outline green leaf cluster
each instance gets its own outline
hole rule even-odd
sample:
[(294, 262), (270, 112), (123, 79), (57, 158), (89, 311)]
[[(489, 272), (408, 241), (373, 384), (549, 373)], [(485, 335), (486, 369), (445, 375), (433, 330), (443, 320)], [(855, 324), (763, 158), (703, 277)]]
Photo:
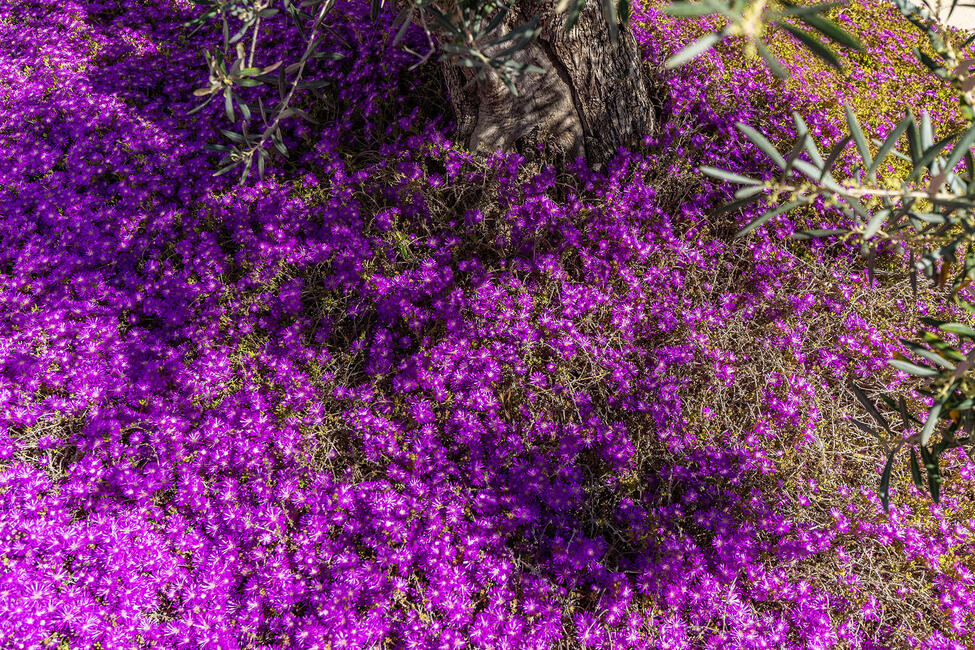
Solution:
[[(877, 247), (885, 241), (902, 245), (910, 251), (912, 288), (915, 294), (919, 275), (927, 278), (935, 287), (947, 289), (956, 306), (975, 316), (975, 306), (964, 298), (964, 291), (975, 279), (975, 103), (975, 60), (962, 58), (961, 52), (975, 40), (975, 35), (957, 44), (929, 11), (906, 0), (893, 0), (908, 21), (927, 37), (935, 56), (916, 50), (917, 58), (935, 77), (949, 84), (956, 94), (969, 126), (940, 138), (936, 136), (929, 114), (924, 110), (918, 119), (909, 110), (885, 139), (868, 140), (851, 107), (845, 109), (849, 134), (831, 145), (824, 156), (799, 113), (794, 115), (797, 138), (787, 152), (780, 151), (758, 130), (744, 123), (737, 126), (747, 139), (779, 168), (779, 174), (771, 182), (715, 168), (702, 168), (703, 174), (741, 187), (723, 211), (735, 210), (765, 200), (770, 207), (738, 232), (743, 237), (781, 214), (821, 199), (840, 210), (851, 225), (841, 229), (799, 231), (793, 236), (802, 239), (840, 236), (860, 243), (872, 276)], [(906, 354), (889, 361), (893, 368), (918, 378), (918, 392), (931, 402), (923, 419), (909, 413), (904, 398), (879, 397), (900, 416), (902, 426), (897, 433), (859, 387), (853, 390), (880, 429), (896, 439), (881, 476), (880, 495), (884, 507), (888, 507), (891, 471), (898, 451), (908, 445), (912, 480), (919, 489), (939, 501), (942, 481), (939, 459), (945, 450), (959, 448), (969, 455), (975, 448), (975, 331), (968, 324), (924, 318), (919, 341), (901, 340)], [(909, 171), (895, 182), (877, 179), (879, 172), (892, 157), (904, 162)], [(851, 177), (839, 182), (837, 167), (852, 142), (858, 157)], [(713, 0), (674, 5), (684, 15), (705, 15), (705, 8), (724, 4)], [(729, 21), (748, 21), (747, 8), (729, 17)], [(883, 437), (862, 421), (853, 424), (884, 441)], [(825, 60), (824, 54), (790, 29), (786, 29)]]
[[(728, 24), (720, 30), (706, 34), (673, 55), (665, 64), (669, 67), (676, 67), (698, 58), (722, 41), (732, 37), (743, 37), (746, 42), (746, 53), (760, 55), (774, 74), (781, 78), (789, 76), (786, 68), (772, 52), (764, 36), (769, 28), (782, 30), (793, 37), (830, 66), (841, 69), (843, 64), (828, 43), (859, 51), (864, 48), (856, 38), (822, 15), (829, 10), (846, 4), (846, 2), (827, 2), (809, 6), (799, 6), (786, 0), (771, 2), (767, 0), (699, 0), (695, 2), (683, 0), (665, 7), (664, 11), (673, 16), (695, 18), (713, 15), (721, 15)], [(825, 43), (815, 33), (825, 37)]]

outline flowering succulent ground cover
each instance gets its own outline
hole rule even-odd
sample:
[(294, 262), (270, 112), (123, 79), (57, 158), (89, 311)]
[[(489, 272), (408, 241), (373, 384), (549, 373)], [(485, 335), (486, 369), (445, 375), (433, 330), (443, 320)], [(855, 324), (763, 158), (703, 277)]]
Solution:
[[(212, 32), (182, 28), (199, 10), (183, 0), (0, 0), (0, 526), (0, 646), (7, 648), (969, 648), (973, 638), (972, 489), (967, 464), (956, 457), (940, 506), (927, 503), (897, 468), (889, 517), (876, 496), (882, 445), (848, 423), (860, 413), (845, 384), (853, 378), (871, 393), (912, 387), (885, 364), (917, 318), (899, 255), (887, 255), (872, 285), (853, 251), (836, 244), (791, 242), (785, 237), (800, 223), (835, 220), (828, 212), (794, 215), (737, 241), (731, 237), (751, 214), (711, 216), (731, 192), (694, 171), (701, 164), (770, 175), (770, 165), (733, 127), (742, 120), (787, 140), (793, 107), (828, 141), (840, 135), (839, 101), (851, 101), (879, 136), (906, 107), (927, 108), (945, 131), (955, 118), (948, 96), (902, 60), (917, 38), (883, 2), (870, 0), (838, 14), (869, 46), (844, 75), (828, 72), (792, 43), (777, 43), (795, 75), (783, 84), (727, 47), (673, 73), (656, 69), (700, 27), (675, 23), (650, 5), (635, 12), (638, 39), (665, 92), (662, 131), (598, 175), (580, 166), (560, 171), (510, 155), (475, 159), (453, 145), (435, 70), (411, 72), (412, 56), (389, 45), (391, 14), (371, 22), (363, 0), (341, 1), (330, 18), (341, 59), (322, 63), (317, 76), (334, 82), (314, 106), (318, 123), (291, 130), (292, 161), (243, 186), (212, 174), (222, 107), (190, 115)], [(300, 39), (271, 20), (264, 64), (296, 54)], [(922, 290), (920, 309), (938, 312), (943, 297)]]

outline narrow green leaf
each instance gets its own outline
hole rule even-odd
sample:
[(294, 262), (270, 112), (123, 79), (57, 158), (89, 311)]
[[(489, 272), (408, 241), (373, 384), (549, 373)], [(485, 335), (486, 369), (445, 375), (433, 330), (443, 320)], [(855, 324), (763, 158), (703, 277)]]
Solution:
[(960, 323), (951, 322), (949, 323), (944, 323), (938, 326), (939, 329), (943, 331), (959, 335), (972, 340), (975, 340), (975, 329)]
[(940, 488), (942, 481), (937, 454), (931, 453), (923, 444), (920, 448), (921, 457), (928, 475), (928, 482), (931, 496), (935, 503), (938, 503), (940, 494)]
[(963, 135), (943, 164), (939, 173), (933, 177), (928, 190), (930, 194), (934, 194), (944, 181), (947, 174), (951, 173), (955, 166), (970, 149), (975, 141), (975, 123)]
[[(537, 27), (538, 18), (537, 14), (532, 20), (517, 27), (505, 34), (485, 44), (487, 48), (511, 41), (517, 41), (516, 46), (527, 43), (532, 40), (538, 35), (539, 31)], [(499, 52), (494, 58), (504, 58), (504, 52)], [(513, 51), (508, 54), (513, 54)]]
[(226, 137), (232, 141), (238, 143), (245, 143), (245, 138), (241, 134), (231, 131), (223, 129), (220, 129), (220, 132)]
[(888, 136), (881, 145), (874, 160), (868, 169), (866, 174), (868, 179), (872, 177), (876, 171), (893, 149), (897, 142), (906, 130), (911, 122), (913, 122), (913, 118), (908, 114)]
[(927, 169), (934, 177), (945, 169), (943, 164), (944, 160), (938, 160), (945, 148), (961, 134), (954, 133), (925, 148), (918, 159), (914, 163), (914, 167), (909, 178), (913, 180), (920, 177), (923, 171)]
[(610, 39), (610, 44), (615, 47), (618, 42), (619, 36), (619, 23), (616, 0), (601, 0), (601, 9), (608, 28)]
[(832, 168), (843, 151), (852, 140), (852, 136), (847, 135), (847, 136), (832, 146), (825, 161), (822, 166), (822, 175), (819, 180), (822, 180), (830, 175)]
[(910, 467), (912, 480), (919, 491), (923, 493), (925, 492), (923, 481), (921, 475), (916, 452), (912, 446), (910, 453)]
[[(500, 25), (503, 20), (509, 13), (511, 6), (510, 4), (506, 4), (501, 8), (487, 25), (480, 33), (481, 36), (485, 36), (494, 32)], [(401, 14), (404, 12), (409, 12), (404, 20), (404, 24), (409, 23), (412, 17), (413, 7), (414, 6), (410, 5), (402, 10)]]
[(233, 105), (232, 96), (230, 88), (226, 88), (224, 92), (225, 112), (228, 119), (232, 122), (236, 122), (235, 115)]
[(584, 4), (585, 4), (585, 0), (573, 0), (567, 6), (568, 10), (565, 27), (566, 31), (571, 30), (577, 22)]
[(724, 170), (708, 166), (702, 166), (700, 169), (701, 172), (711, 177), (729, 181), (735, 183), (746, 185), (760, 185), (762, 181)]
[(860, 430), (875, 438), (879, 441), (883, 442), (883, 438), (880, 434), (873, 430), (865, 423), (859, 420), (855, 419), (849, 420)]
[(844, 108), (852, 137), (863, 160), (865, 169), (872, 165), (872, 158), (866, 138), (852, 109), (846, 104)]
[(934, 144), (934, 131), (929, 112), (927, 110), (923, 110), (921, 116), (921, 121), (920, 130), (922, 150), (926, 150)]
[(821, 3), (813, 6), (798, 6), (790, 2), (782, 2), (786, 7), (786, 9), (775, 12), (779, 15), (801, 17), (807, 15), (812, 15), (819, 14), (832, 9), (846, 6), (848, 2), (844, 0), (837, 0), (837, 1)]
[(861, 52), (864, 48), (863, 44), (855, 37), (844, 30), (833, 22), (821, 16), (813, 14), (800, 15), (800, 19), (808, 25), (839, 45)]
[(786, 171), (793, 168), (795, 161), (799, 160), (799, 157), (804, 149), (809, 138), (808, 132), (800, 132), (798, 138), (788, 153), (784, 157), (786, 164)]
[(716, 13), (716, 9), (704, 2), (698, 2), (694, 3), (688, 2), (676, 2), (663, 8), (663, 12), (668, 15), (678, 17), (699, 17)]
[(823, 174), (823, 169), (812, 164), (804, 160), (797, 159), (792, 161), (792, 165), (811, 180), (818, 183), (823, 187), (833, 192), (841, 194), (845, 190), (830, 176)]
[(923, 449), (927, 444), (930, 439), (935, 427), (937, 424), (943, 406), (943, 402), (936, 402), (929, 412), (922, 429), (920, 443), (923, 454)]
[(240, 179), (238, 184), (244, 184), (249, 176), (250, 171), (253, 158), (248, 158), (244, 164), (244, 168)]
[(904, 442), (902, 441), (890, 451), (882, 473), (879, 489), (879, 495), (885, 512), (889, 512), (889, 487), (893, 460), (895, 455), (900, 449)]
[(765, 188), (762, 186), (746, 186), (737, 190), (734, 195), (734, 199), (741, 199), (765, 192)]
[(678, 67), (699, 57), (704, 54), (725, 37), (723, 32), (710, 33), (698, 39), (668, 59), (665, 63), (665, 67), (670, 69)]
[(711, 212), (712, 216), (717, 216), (731, 212), (733, 212), (745, 206), (758, 201), (765, 197), (760, 194), (756, 194), (756, 195), (745, 197), (720, 206)]
[(796, 200), (782, 205), (760, 216), (748, 224), (737, 233), (734, 237), (741, 237), (751, 232), (760, 227), (771, 219), (779, 215), (788, 212), (805, 202)]
[(208, 105), (212, 101), (213, 97), (212, 94), (204, 103), (194, 108), (187, 112), (188, 115), (192, 115), (200, 111)]
[(848, 231), (844, 229), (813, 229), (794, 233), (791, 237), (798, 240), (815, 239), (824, 238), (846, 234)]
[(737, 128), (751, 140), (755, 145), (778, 165), (780, 169), (786, 170), (786, 162), (784, 158), (768, 140), (764, 135), (748, 125), (743, 123), (737, 123)]
[(875, 236), (890, 214), (890, 210), (879, 210), (871, 219), (864, 230), (863, 237), (866, 241)]
[(951, 370), (955, 370), (955, 365), (951, 363), (940, 355), (932, 351), (921, 348), (912, 348), (912, 351), (931, 362), (946, 369)]
[(758, 53), (759, 53), (774, 76), (781, 79), (785, 79), (789, 77), (789, 73), (775, 55), (771, 51), (766, 44), (759, 40), (755, 40), (754, 44)]
[(842, 64), (834, 52), (814, 36), (787, 23), (782, 22), (777, 25), (804, 44), (810, 51), (831, 66), (842, 71)]
[(851, 389), (857, 399), (880, 426), (884, 428), (889, 434), (891, 431), (889, 424), (885, 417), (880, 413), (861, 388), (854, 383), (850, 382)]
[(914, 375), (922, 377), (929, 377), (938, 376), (940, 373), (936, 370), (900, 360), (894, 359), (887, 363), (897, 369), (908, 373)]

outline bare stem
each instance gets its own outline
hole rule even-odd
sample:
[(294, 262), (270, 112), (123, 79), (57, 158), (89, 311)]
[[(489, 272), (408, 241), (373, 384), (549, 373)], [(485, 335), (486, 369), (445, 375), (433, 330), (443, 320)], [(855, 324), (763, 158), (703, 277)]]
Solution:
[(247, 64), (247, 67), (252, 67), (255, 54), (257, 40), (262, 18), (258, 16), (254, 24), (249, 53)]

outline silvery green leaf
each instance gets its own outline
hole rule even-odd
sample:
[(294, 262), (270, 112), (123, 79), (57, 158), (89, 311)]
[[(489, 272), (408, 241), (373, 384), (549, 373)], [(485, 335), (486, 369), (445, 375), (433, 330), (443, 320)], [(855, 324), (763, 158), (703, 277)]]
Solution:
[(233, 100), (231, 91), (229, 87), (225, 89), (224, 94), (225, 112), (228, 119), (232, 122), (236, 122), (235, 115), (233, 104)]
[(840, 71), (842, 68), (842, 64), (834, 52), (814, 36), (787, 23), (777, 23), (781, 28), (804, 44), (810, 51), (829, 65)]
[(940, 373), (936, 370), (926, 367), (921, 366), (901, 360), (896, 359), (888, 360), (888, 364), (899, 370), (906, 372), (910, 374), (922, 377), (931, 377), (938, 376)]
[(861, 421), (854, 418), (849, 421), (855, 426), (855, 427), (882, 442), (883, 442), (883, 438), (880, 434), (873, 430), (865, 423)]
[[(519, 49), (535, 38), (539, 32), (537, 25), (539, 16), (535, 15), (532, 20), (513, 29), (509, 32), (487, 43), (486, 47), (495, 46), (513, 40), (517, 40), (519, 44)], [(500, 53), (494, 56), (497, 58), (504, 58), (504, 54)]]
[(753, 231), (767, 222), (774, 217), (787, 212), (804, 203), (804, 201), (797, 200), (785, 204), (765, 213), (748, 224), (738, 232), (735, 236), (740, 237), (745, 235)]
[(800, 240), (824, 238), (846, 234), (848, 231), (844, 229), (814, 229), (812, 230), (807, 230), (794, 233), (791, 238)]
[(757, 147), (777, 164), (780, 169), (786, 170), (786, 161), (783, 157), (769, 141), (758, 131), (746, 124), (742, 123), (737, 123), (737, 128), (751, 140)]
[(832, 146), (826, 159), (822, 166), (823, 174), (820, 178), (820, 181), (828, 176), (831, 176), (830, 171), (846, 147), (852, 141), (852, 136), (848, 135)]
[(961, 323), (949, 322), (951, 323), (945, 323), (938, 325), (938, 329), (961, 336), (975, 341), (975, 329)]
[(958, 137), (959, 133), (954, 133), (926, 147), (922, 152), (920, 156), (915, 163), (910, 176), (911, 179), (919, 178), (922, 172), (926, 169), (935, 177), (944, 167), (944, 159), (940, 157), (942, 151), (954, 140)]
[(855, 115), (849, 105), (844, 106), (844, 107), (851, 135), (863, 160), (865, 169), (872, 165), (872, 157), (864, 134)]
[(948, 71), (939, 63), (933, 59), (927, 54), (918, 48), (914, 48), (914, 54), (929, 70), (932, 74), (941, 79), (946, 79), (948, 76)]
[(799, 159), (799, 157), (804, 149), (809, 136), (808, 132), (800, 132), (799, 137), (793, 145), (790, 151), (784, 156), (786, 163), (786, 167), (784, 171), (788, 172), (794, 166), (794, 162)]
[(890, 215), (890, 210), (880, 210), (871, 218), (864, 231), (863, 238), (867, 240), (871, 239), (878, 232), (885, 221)]
[(741, 199), (755, 195), (765, 192), (765, 188), (761, 186), (747, 186), (741, 188), (735, 192), (734, 197), (736, 199)]
[(914, 348), (912, 351), (930, 361), (933, 363), (949, 370), (954, 370), (956, 366), (945, 359), (935, 352), (921, 348)]
[(618, 9), (617, 9), (621, 25), (629, 25), (631, 14), (631, 7), (630, 0), (619, 0)]
[(192, 115), (200, 111), (208, 105), (213, 99), (213, 95), (211, 95), (204, 103), (194, 108), (187, 112), (188, 115)]
[(934, 132), (929, 112), (927, 110), (923, 110), (921, 116), (921, 122), (920, 131), (922, 148), (926, 150), (934, 144)]
[(874, 160), (867, 170), (867, 178), (872, 177), (886, 158), (893, 151), (895, 144), (913, 121), (913, 118), (909, 113), (887, 137), (881, 145)]
[(616, 0), (601, 0), (601, 9), (608, 28), (611, 46), (616, 46), (619, 39), (619, 23)]
[[(809, 26), (816, 30), (834, 42), (844, 47), (859, 51), (864, 49), (863, 44), (855, 37), (844, 30), (835, 23), (817, 14), (833, 6), (842, 6), (846, 3), (825, 3), (809, 8), (821, 10), (816, 12), (801, 13), (797, 16)], [(784, 2), (788, 7), (792, 4), (788, 2)]]
[(703, 55), (716, 44), (724, 39), (724, 32), (719, 32), (715, 33), (710, 33), (698, 39), (675, 54), (665, 62), (665, 67), (670, 68), (676, 68)]
[[(511, 5), (507, 4), (497, 11), (492, 20), (481, 30), (479, 30), (478, 36), (481, 37), (493, 33), (500, 25), (503, 20), (509, 13)], [(412, 5), (406, 9), (402, 10), (405, 11), (409, 10), (409, 16), (412, 17)], [(404, 24), (409, 22), (408, 18), (404, 20)], [(404, 28), (400, 28), (402, 32)]]
[[(566, 30), (569, 30), (573, 28), (577, 22), (586, 0), (572, 0), (560, 4), (559, 12), (568, 9), (566, 21)], [(563, 9), (563, 4), (566, 9)]]
[(955, 166), (970, 149), (975, 141), (975, 125), (971, 125), (968, 129), (962, 136), (942, 166), (941, 172), (933, 177), (929, 186), (928, 192), (933, 195), (945, 180), (947, 174), (951, 172)]
[(843, 0), (838, 1), (822, 3), (810, 6), (798, 6), (790, 2), (785, 2), (781, 3), (787, 8), (776, 11), (776, 15), (800, 17), (822, 13), (831, 9), (846, 6), (847, 2)]
[(677, 2), (663, 7), (663, 12), (668, 15), (679, 17), (700, 17), (718, 12), (721, 8), (715, 8), (713, 3), (705, 2)]
[(792, 117), (799, 133), (803, 133), (809, 135), (804, 140), (804, 148), (809, 155), (812, 162), (820, 168), (824, 167), (824, 161), (820, 153), (815, 141), (809, 133), (808, 126), (802, 117), (797, 111), (793, 111)]
[(735, 183), (746, 185), (760, 185), (762, 181), (728, 171), (708, 166), (701, 166), (700, 171), (706, 175), (711, 177), (729, 181)]
[(784, 79), (789, 77), (789, 73), (775, 55), (771, 51), (766, 44), (757, 39), (754, 43), (757, 51), (766, 63), (770, 70), (776, 78)]
[(712, 210), (711, 214), (716, 216), (730, 212), (733, 212), (747, 205), (749, 205), (760, 200), (765, 197), (761, 194), (757, 194), (736, 200)]
[(232, 141), (238, 143), (245, 143), (245, 138), (241, 134), (231, 131), (223, 129), (220, 129), (220, 132), (226, 137)]
[(245, 182), (249, 175), (252, 162), (252, 158), (248, 158), (244, 164), (243, 171), (239, 183), (242, 184)]

